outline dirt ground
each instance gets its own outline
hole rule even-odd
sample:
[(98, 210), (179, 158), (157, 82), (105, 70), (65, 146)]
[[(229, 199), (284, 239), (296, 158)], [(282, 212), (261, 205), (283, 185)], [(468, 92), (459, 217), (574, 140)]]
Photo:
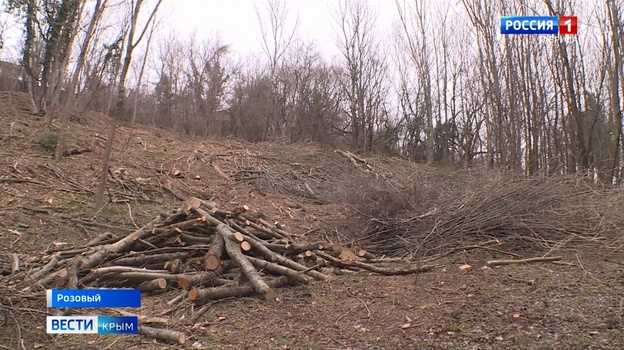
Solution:
[[(622, 242), (605, 247), (566, 246), (549, 254), (564, 257), (557, 262), (485, 267), (486, 260), (504, 257), (488, 251), (463, 251), (435, 261), (437, 268), (418, 275), (384, 276), (368, 273), (340, 273), (328, 281), (279, 289), (279, 302), (270, 303), (254, 297), (214, 301), (207, 313), (195, 324), (186, 324), (196, 309), (187, 303), (171, 311), (169, 327), (188, 332), (186, 346), (175, 346), (139, 336), (69, 335), (45, 335), (45, 293), (17, 298), (7, 286), (8, 277), (0, 277), (0, 295), (8, 321), (0, 327), (0, 349), (376, 349), (624, 349), (624, 258)], [(161, 130), (124, 126), (119, 127), (113, 150), (112, 169), (122, 182), (110, 181), (106, 207), (97, 213), (93, 207), (109, 119), (95, 113), (72, 117), (69, 147), (93, 149), (88, 153), (70, 156), (55, 163), (48, 148), (50, 133), (44, 130), (45, 121), (24, 111), (24, 97), (0, 91), (0, 267), (8, 266), (12, 254), (17, 252), (23, 262), (51, 247), (79, 246), (104, 231), (124, 236), (162, 212), (178, 208), (182, 198), (191, 195), (217, 201), (227, 207), (244, 204), (284, 223), (297, 235), (343, 244), (364, 228), (362, 220), (356, 220), (354, 202), (367, 199), (357, 185), (370, 178), (383, 178), (397, 185), (442, 175), (448, 171), (390, 158), (370, 159), (375, 174), (357, 171), (345, 157), (313, 144), (287, 145), (276, 143), (247, 144), (232, 140), (206, 141), (186, 140)], [(144, 298), (140, 314), (156, 314), (171, 307), (166, 303), (181, 292), (176, 291)], [(261, 171), (263, 179), (252, 179)], [(467, 263), (471, 268), (459, 269)]]

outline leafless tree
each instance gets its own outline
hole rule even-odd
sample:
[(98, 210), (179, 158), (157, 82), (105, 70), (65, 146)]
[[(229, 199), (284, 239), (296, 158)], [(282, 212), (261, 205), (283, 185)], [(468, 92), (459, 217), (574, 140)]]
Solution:
[(379, 39), (374, 36), (377, 12), (371, 8), (367, 1), (339, 1), (336, 15), (338, 36), (337, 43), (342, 55), (342, 65), (344, 73), (342, 84), (344, 110), (350, 121), (351, 145), (356, 150), (372, 151), (375, 133), (387, 118), (387, 110), (385, 104), (385, 99), (388, 89), (386, 78), (386, 65), (383, 59), (383, 54)]
[(123, 108), (125, 97), (125, 86), (127, 77), (132, 61), (132, 57), (134, 50), (143, 38), (151, 22), (154, 21), (156, 14), (163, 0), (156, 0), (156, 4), (154, 6), (149, 12), (148, 18), (142, 29), (138, 29), (138, 19), (141, 13), (142, 7), (145, 3), (145, 0), (132, 0), (131, 3), (130, 18), (125, 47), (125, 51), (119, 76), (117, 103), (116, 108), (119, 114)]

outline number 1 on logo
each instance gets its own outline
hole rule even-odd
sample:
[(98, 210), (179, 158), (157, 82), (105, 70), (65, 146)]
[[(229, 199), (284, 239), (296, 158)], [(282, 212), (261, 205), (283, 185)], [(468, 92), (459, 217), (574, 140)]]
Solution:
[(578, 21), (576, 16), (563, 16), (559, 18), (559, 34), (562, 35), (574, 35), (578, 34)]

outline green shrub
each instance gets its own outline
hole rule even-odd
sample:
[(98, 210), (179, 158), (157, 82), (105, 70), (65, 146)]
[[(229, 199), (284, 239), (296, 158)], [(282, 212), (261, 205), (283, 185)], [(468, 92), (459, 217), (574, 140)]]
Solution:
[(49, 132), (40, 137), (40, 138), (38, 142), (41, 149), (45, 151), (46, 152), (51, 153), (55, 151), (58, 140), (58, 134), (54, 132)]

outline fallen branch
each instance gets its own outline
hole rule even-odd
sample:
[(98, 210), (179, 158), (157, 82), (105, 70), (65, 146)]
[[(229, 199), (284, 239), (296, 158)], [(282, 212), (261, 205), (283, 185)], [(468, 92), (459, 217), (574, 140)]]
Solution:
[(318, 252), (317, 250), (316, 255), (322, 258), (330, 261), (334, 264), (338, 266), (347, 268), (352, 267), (357, 267), (365, 270), (383, 275), (389, 276), (396, 275), (404, 275), (427, 272), (437, 267), (432, 265), (427, 265), (412, 267), (402, 268), (404, 267), (392, 268), (384, 268), (370, 264), (364, 263), (359, 261), (351, 260), (347, 261), (343, 261), (328, 254), (324, 252)]
[[(241, 286), (235, 285), (225, 285), (223, 286), (206, 289), (200, 289), (194, 290), (194, 293), (189, 293), (189, 299), (197, 304), (201, 304), (209, 300), (215, 300), (233, 297), (241, 297), (253, 295), (256, 291), (254, 287), (250, 285)], [(281, 277), (267, 281), (266, 283), (270, 288), (274, 288), (276, 289), (288, 285), (288, 278), (282, 275)]]
[(274, 300), (277, 298), (277, 294), (272, 289), (269, 285), (267, 285), (251, 263), (242, 253), (239, 246), (234, 239), (234, 234), (229, 227), (224, 224), (220, 224), (217, 228), (217, 230), (223, 237), (225, 241), (225, 248), (228, 254), (231, 258), (241, 269), (241, 270), (251, 283), (256, 291), (264, 296), (266, 300)]
[(556, 256), (554, 257), (539, 257), (522, 259), (512, 260), (493, 260), (487, 261), (486, 265), (491, 267), (494, 266), (508, 265), (517, 264), (523, 264), (539, 262), (550, 262), (562, 260), (564, 258), (561, 256)]

